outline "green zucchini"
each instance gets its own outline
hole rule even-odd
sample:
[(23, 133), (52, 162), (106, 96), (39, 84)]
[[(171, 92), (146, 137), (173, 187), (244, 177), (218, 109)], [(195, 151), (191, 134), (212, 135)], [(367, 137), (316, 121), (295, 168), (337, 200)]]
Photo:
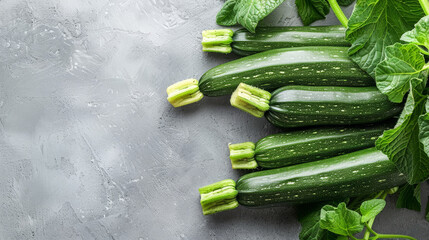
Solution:
[(342, 46), (347, 47), (351, 44), (345, 40), (345, 28), (341, 26), (288, 26), (286, 27), (260, 27), (256, 29), (256, 33), (252, 33), (244, 29), (240, 29), (234, 32), (228, 29), (212, 30), (207, 30), (202, 33), (203, 39), (202, 41), (203, 51), (207, 52), (234, 53), (241, 56), (246, 56), (260, 52), (274, 49), (295, 47), (316, 46)]
[(231, 164), (233, 169), (254, 169), (258, 167), (269, 169), (304, 163), (336, 156), (366, 148), (373, 147), (377, 138), (393, 124), (387, 123), (382, 124), (353, 127), (331, 128), (315, 128), (276, 134), (265, 137), (260, 140), (255, 144), (251, 142), (233, 144), (229, 144)]
[(203, 214), (209, 214), (235, 208), (238, 204), (251, 207), (259, 207), (292, 203), (296, 204), (346, 198), (369, 194), (402, 185), (406, 182), (405, 176), (399, 172), (393, 163), (380, 151), (370, 148), (322, 160), (280, 168), (250, 173), (242, 176), (235, 184), (228, 179), (227, 185), (223, 182), (199, 189), (204, 193), (204, 203), (202, 202)]
[(241, 82), (248, 84), (270, 91), (288, 85), (333, 86), (372, 86), (375, 84), (373, 79), (356, 65), (349, 57), (347, 51), (348, 47), (298, 47), (296, 48), (290, 48), (276, 49), (256, 54), (239, 59), (220, 65), (209, 70), (201, 77), (199, 81), (195, 79), (190, 79), (174, 84), (167, 89), (168, 96), (168, 100), (173, 106), (178, 107), (200, 100), (203, 96), (219, 96), (231, 94)]
[(305, 126), (340, 125), (346, 125), (372, 123), (379, 122), (399, 114), (402, 109), (402, 104), (393, 103), (375, 87), (349, 87), (327, 86), (286, 86), (278, 89), (271, 94), (264, 90), (245, 84), (241, 84), (232, 95), (231, 100), (231, 105), (247, 112), (257, 117), (265, 116), (267, 120), (276, 126), (284, 128), (301, 127)]

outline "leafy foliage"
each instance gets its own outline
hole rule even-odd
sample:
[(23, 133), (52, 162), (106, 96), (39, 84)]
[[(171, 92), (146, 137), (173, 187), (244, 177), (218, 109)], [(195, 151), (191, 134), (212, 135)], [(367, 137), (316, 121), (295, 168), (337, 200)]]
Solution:
[(408, 43), (412, 43), (421, 46), (426, 47), (424, 48), (429, 49), (429, 16), (426, 16), (417, 22), (414, 29), (403, 34), (401, 38), (401, 40), (406, 42)]
[(425, 105), (427, 96), (422, 95), (417, 89), (413, 88), (408, 97), (407, 103), (396, 128), (385, 131), (381, 137), (376, 142), (376, 147), (384, 153), (389, 156), (389, 158), (398, 168), (400, 172), (404, 173), (409, 184), (416, 184), (428, 178), (429, 176), (429, 156), (425, 153), (423, 144), (419, 141), (419, 132), (418, 122), (419, 116), (425, 112)]
[[(426, 114), (419, 117), (418, 122), (420, 131), (419, 135), (419, 139), (420, 141), (423, 145), (424, 150), (429, 156), (429, 113), (426, 113)], [(428, 105), (429, 101), (427, 101), (426, 106)]]
[(219, 25), (228, 26), (234, 25), (238, 23), (244, 27), (251, 32), (254, 33), (257, 26), (260, 20), (264, 18), (280, 5), (284, 0), (229, 0), (225, 2), (223, 7), (217, 15), (216, 21)]
[(398, 208), (406, 208), (412, 210), (419, 211), (421, 210), (420, 191), (420, 185), (418, 184), (414, 185), (410, 185), (408, 184), (401, 188), (401, 189), (399, 197), (397, 201), (396, 206)]
[(216, 17), (216, 20), (217, 24), (224, 26), (230, 26), (235, 25), (238, 23), (235, 17), (235, 14), (234, 9), (237, 2), (237, 0), (227, 0), (224, 4), (222, 8), (218, 13)]
[(419, 84), (425, 77), (426, 73), (423, 69), (425, 62), (424, 56), (420, 52), (419, 48), (415, 45), (409, 44), (404, 45), (397, 43), (394, 45), (386, 47), (386, 60), (382, 61), (376, 68), (376, 81), (378, 89), (384, 94), (386, 94), (392, 102), (396, 102), (398, 103), (402, 102), (405, 95), (410, 90), (410, 82), (414, 81), (414, 84)]
[(334, 233), (344, 236), (349, 236), (362, 231), (364, 226), (361, 222), (361, 218), (360, 214), (354, 211), (350, 210), (346, 208), (346, 204), (343, 202), (336, 207), (329, 205), (324, 206), (321, 211), (320, 218), (320, 227), (328, 230)]
[(362, 219), (361, 220), (362, 222), (366, 222), (373, 218), (375, 218), (384, 208), (386, 204), (385, 200), (381, 199), (371, 199), (373, 200), (364, 201), (360, 207), (360, 211), (362, 215)]
[(335, 239), (337, 235), (327, 230), (320, 228), (320, 215), (321, 209), (324, 204), (306, 204), (301, 206), (300, 205), (298, 219), (301, 224), (302, 228), (299, 237), (300, 240), (328, 240)]
[[(391, 234), (385, 235), (376, 233), (372, 228), (373, 221), (378, 214), (383, 210), (386, 204), (385, 200), (384, 200), (387, 195), (396, 192), (397, 188), (392, 188), (378, 193), (374, 198), (361, 203), (359, 209), (361, 214), (346, 207), (346, 203), (342, 202), (336, 207), (329, 205), (325, 205), (320, 212), (320, 228), (325, 229), (329, 231), (340, 235), (335, 238), (334, 236), (329, 239), (343, 240), (352, 239), (360, 240), (384, 238), (400, 238), (415, 239), (408, 236)], [(359, 239), (353, 236), (353, 235), (362, 231), (366, 227), (364, 239)], [(381, 200), (377, 198), (381, 196)], [(374, 237), (370, 237), (372, 233)], [(318, 238), (310, 238), (316, 240)], [(304, 237), (299, 239), (304, 240)]]
[(374, 77), (376, 67), (385, 57), (385, 47), (393, 44), (399, 41), (402, 34), (407, 31), (411, 30), (413, 26), (424, 14), (418, 0), (399, 0), (395, 1), (387, 0), (367, 0), (365, 1), (357, 1), (354, 11), (349, 20), (346, 34), (346, 38), (352, 45), (349, 51), (351, 58), (364, 70)]
[(325, 19), (325, 16), (329, 13), (330, 9), (329, 3), (325, 0), (295, 0), (295, 3), (297, 7), (298, 13), (304, 25), (308, 25), (318, 20)]

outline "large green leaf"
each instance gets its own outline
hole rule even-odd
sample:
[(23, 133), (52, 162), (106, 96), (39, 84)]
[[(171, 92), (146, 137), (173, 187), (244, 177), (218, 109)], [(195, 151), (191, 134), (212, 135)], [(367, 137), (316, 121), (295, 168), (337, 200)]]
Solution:
[(386, 59), (377, 66), (375, 71), (376, 75), (376, 83), (378, 88), (382, 93), (387, 95), (391, 101), (399, 103), (402, 102), (405, 95), (409, 90), (411, 80), (416, 82), (413, 84), (418, 84), (423, 81), (423, 79), (427, 78), (427, 72), (422, 70), (425, 64), (424, 56), (420, 53), (420, 49), (416, 45), (410, 44), (405, 45), (398, 43), (394, 45), (386, 47)]
[(405, 186), (401, 187), (399, 197), (396, 203), (396, 207), (399, 208), (406, 208), (412, 210), (419, 211), (421, 210), (420, 189), (420, 184), (412, 185), (406, 184)]
[(320, 203), (322, 204), (307, 204), (299, 206), (298, 219), (301, 224), (301, 231), (299, 235), (299, 240), (330, 240), (335, 239), (337, 235), (327, 230), (320, 228), (320, 216), (321, 208), (326, 204)]
[(415, 28), (410, 31), (407, 32), (402, 35), (401, 40), (406, 42), (415, 44), (424, 47), (425, 47), (427, 51), (429, 48), (429, 16), (425, 16), (420, 20), (418, 22), (415, 26)]
[(254, 33), (257, 26), (260, 20), (264, 18), (281, 4), (285, 0), (228, 0), (218, 14), (216, 18), (217, 23), (220, 25), (230, 26), (239, 23), (248, 30), (253, 33)]
[(297, 7), (298, 13), (304, 25), (308, 25), (318, 20), (325, 19), (325, 16), (329, 13), (330, 9), (329, 3), (325, 0), (295, 0), (295, 3)]
[(384, 208), (386, 204), (385, 200), (381, 199), (371, 199), (373, 200), (364, 201), (360, 207), (360, 211), (362, 216), (361, 222), (362, 220), (363, 223), (368, 221), (371, 219), (375, 218)]
[(385, 58), (385, 47), (399, 41), (403, 33), (412, 29), (414, 25), (424, 14), (418, 0), (358, 0), (354, 10), (349, 20), (346, 34), (346, 38), (352, 45), (349, 51), (352, 59), (364, 70), (374, 77), (375, 75), (375, 67)]
[(328, 230), (334, 233), (344, 236), (349, 236), (362, 231), (364, 226), (361, 222), (361, 215), (354, 211), (350, 210), (346, 208), (346, 204), (343, 202), (336, 207), (329, 205), (324, 206), (321, 211), (320, 216), (320, 227)]
[(429, 176), (429, 156), (425, 153), (423, 144), (419, 141), (419, 135), (420, 131), (418, 122), (420, 115), (425, 114), (425, 105), (427, 97), (421, 94), (421, 86), (413, 86), (408, 97), (406, 105), (402, 114), (399, 120), (399, 124), (393, 129), (385, 131), (381, 137), (376, 142), (376, 147), (388, 156), (391, 161), (395, 163), (400, 172), (404, 173), (409, 184), (416, 184), (428, 178)]

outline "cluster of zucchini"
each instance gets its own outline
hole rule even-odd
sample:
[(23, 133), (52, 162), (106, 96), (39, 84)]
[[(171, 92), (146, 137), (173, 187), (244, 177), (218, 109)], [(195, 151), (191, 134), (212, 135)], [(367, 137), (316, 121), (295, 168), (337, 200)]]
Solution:
[[(288, 130), (287, 132), (265, 137), (256, 143), (248, 142), (229, 145), (231, 164), (234, 169), (265, 169), (242, 176), (238, 181), (226, 180), (200, 188), (201, 202), (204, 215), (235, 208), (240, 204), (247, 206), (259, 206), (289, 203), (303, 203), (364, 195), (405, 184), (405, 178), (388, 159), (384, 154), (374, 148), (375, 140), (387, 129), (392, 127), (390, 119), (402, 111), (402, 105), (393, 103), (377, 90), (373, 79), (349, 59), (347, 52), (348, 43), (344, 39), (344, 28), (336, 26), (326, 27), (279, 27), (261, 28), (253, 34), (246, 31), (216, 30), (203, 32), (203, 50), (209, 52), (236, 53), (245, 57), (218, 66), (207, 71), (199, 80), (190, 79), (176, 83), (167, 89), (168, 100), (175, 108), (201, 100), (205, 96), (218, 96), (231, 94), (231, 105), (258, 117), (265, 117), (274, 125)], [(297, 127), (306, 129), (290, 130)]]

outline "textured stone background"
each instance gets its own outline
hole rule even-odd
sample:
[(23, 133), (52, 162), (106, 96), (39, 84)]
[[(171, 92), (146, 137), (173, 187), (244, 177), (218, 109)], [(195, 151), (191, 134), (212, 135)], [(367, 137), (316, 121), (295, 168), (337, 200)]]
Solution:
[[(224, 1), (217, 0), (144, 0), (100, 1), (82, 0), (1, 0), (0, 6), (0, 239), (297, 239), (299, 229), (294, 208), (254, 209), (240, 208), (236, 210), (206, 217), (202, 216), (199, 202), (198, 187), (226, 178), (237, 178), (242, 173), (231, 171), (227, 153), (227, 142), (253, 141), (277, 131), (263, 119), (257, 119), (228, 106), (228, 98), (207, 98), (195, 105), (175, 110), (166, 101), (166, 87), (176, 81), (191, 77), (198, 77), (207, 70), (234, 57), (202, 53), (200, 49), (200, 31), (215, 28), (215, 16)], [(421, 239), (428, 239), (429, 224), (423, 220), (423, 214), (394, 208), (391, 203), (376, 222), (376, 229), (384, 232), (409, 234)], [(292, 1), (288, 0), (268, 18), (262, 24), (289, 25), (300, 25)], [(330, 14), (327, 20), (316, 24), (337, 24), (336, 18)], [(428, 184), (424, 183), (424, 205), (428, 194)], [(345, 10), (350, 15), (351, 7)]]

